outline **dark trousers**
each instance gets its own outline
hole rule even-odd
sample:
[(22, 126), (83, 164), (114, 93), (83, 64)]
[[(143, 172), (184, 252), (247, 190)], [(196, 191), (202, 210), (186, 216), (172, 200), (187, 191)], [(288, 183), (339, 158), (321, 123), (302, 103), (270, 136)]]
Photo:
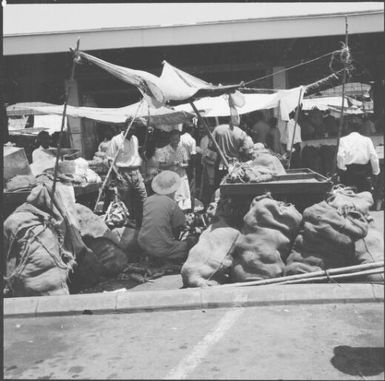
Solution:
[(120, 199), (124, 202), (131, 216), (133, 216), (136, 222), (136, 227), (140, 229), (143, 215), (143, 203), (147, 196), (147, 193), (143, 178), (139, 170), (140, 169), (119, 168), (119, 173), (122, 179), (121, 181), (118, 181), (117, 188)]
[(373, 188), (372, 181), (372, 168), (370, 162), (364, 165), (356, 164), (347, 165), (347, 170), (343, 171), (339, 170), (340, 180), (343, 185), (348, 186), (356, 187), (358, 192), (368, 191), (372, 192)]

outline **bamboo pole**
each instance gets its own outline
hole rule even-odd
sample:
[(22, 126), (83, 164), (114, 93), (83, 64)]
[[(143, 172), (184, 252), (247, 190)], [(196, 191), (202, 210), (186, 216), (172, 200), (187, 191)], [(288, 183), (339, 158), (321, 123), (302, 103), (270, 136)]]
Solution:
[[(108, 181), (113, 169), (117, 159), (118, 155), (123, 147), (123, 144), (118, 148), (118, 149), (114, 157), (106, 176), (102, 185), (99, 190), (98, 197), (95, 204), (94, 209), (94, 214), (97, 210), (97, 206), (100, 200)], [(140, 108), (142, 106), (144, 99), (142, 99), (138, 106), (134, 116), (128, 125), (123, 137), (123, 143), (129, 131), (132, 125), (136, 118)]]
[(316, 281), (329, 280), (329, 279), (333, 280), (338, 279), (343, 279), (361, 276), (368, 275), (380, 274), (384, 272), (384, 268), (379, 268), (377, 269), (373, 269), (362, 271), (350, 273), (325, 276), (320, 276), (311, 278), (295, 280), (276, 283), (277, 284), (288, 284), (309, 283)]
[(205, 128), (207, 132), (209, 137), (213, 143), (223, 162), (226, 167), (229, 168), (229, 164), (222, 151), (215, 140), (207, 125), (205, 120), (203, 119), (198, 110), (193, 102), (190, 102), (190, 106), (191, 105), (199, 120), (203, 125)]
[[(347, 72), (346, 63), (345, 61), (344, 66), (342, 84), (342, 100), (341, 113), (339, 126), (337, 135), (337, 139), (336, 150), (333, 161), (332, 172), (333, 179), (336, 180), (337, 170), (337, 157), (339, 148), (343, 125), (344, 112), (345, 94), (346, 72)], [(346, 15), (345, 18), (345, 48), (348, 49), (348, 19)]]
[[(57, 148), (57, 152), (54, 170), (54, 174), (52, 191), (51, 202), (51, 208), (56, 189), (57, 175), (60, 152), (62, 144), (62, 139), (66, 114), (67, 107), (69, 96), (69, 91), (67, 86), (66, 85), (65, 94), (65, 102), (64, 102), (62, 118), (59, 140)], [(73, 58), (71, 72), (70, 81), (71, 83), (74, 79), (76, 63), (76, 56), (79, 49), (80, 41), (78, 38), (77, 42), (76, 47)]]
[(262, 285), (275, 284), (293, 280), (310, 279), (319, 276), (327, 276), (339, 274), (344, 273), (353, 273), (357, 271), (363, 270), (367, 270), (382, 267), (384, 266), (384, 261), (365, 264), (325, 270), (327, 271), (323, 270), (302, 274), (293, 275), (281, 277), (244, 282), (240, 282), (222, 285), (220, 287), (235, 287), (239, 286), (242, 287), (247, 286)]
[(298, 122), (299, 111), (300, 107), (301, 100), (303, 88), (301, 88), (298, 100), (298, 102), (295, 115), (295, 122), (292, 139), (291, 140), (291, 145), (290, 149), (288, 165), (288, 169), (290, 169), (293, 149), (295, 134)]

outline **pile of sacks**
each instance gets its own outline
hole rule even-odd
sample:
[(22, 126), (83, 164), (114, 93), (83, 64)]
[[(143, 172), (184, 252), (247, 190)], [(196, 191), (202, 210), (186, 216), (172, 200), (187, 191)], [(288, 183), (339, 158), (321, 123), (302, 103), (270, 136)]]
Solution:
[(288, 254), (292, 243), (299, 229), (302, 217), (300, 213), (291, 205), (272, 199), (269, 193), (254, 199), (251, 204), (249, 212), (245, 215), (243, 228), (239, 230), (228, 225), (222, 209), (218, 206), (214, 221), (205, 232), (203, 232), (197, 244), (190, 250), (188, 258), (182, 268), (181, 273), (184, 286), (189, 287), (201, 287), (232, 282), (239, 282), (277, 277), (282, 275), (285, 266), (282, 257)]
[[(304, 211), (302, 228), (294, 243), (292, 251), (286, 260), (285, 275), (299, 274), (328, 269), (381, 261), (384, 259), (384, 248), (382, 232), (375, 225), (368, 212), (373, 203), (371, 192), (354, 193), (350, 188), (335, 187), (327, 200), (308, 208)], [(360, 279), (374, 281), (383, 280), (383, 275), (370, 275)]]
[[(181, 270), (184, 287), (203, 287), (226, 283), (250, 281), (311, 272), (333, 268), (349, 266), (379, 261), (383, 261), (384, 246), (382, 233), (375, 227), (368, 210), (374, 202), (369, 192), (355, 193), (350, 189), (341, 187), (333, 189), (327, 200), (307, 208), (302, 215), (291, 205), (275, 200), (268, 194), (254, 198), (243, 220), (243, 227), (239, 230), (229, 225), (218, 206), (216, 215), (207, 230), (203, 232), (197, 244), (190, 250), (188, 258)], [(383, 274), (378, 275), (368, 275), (359, 280), (383, 281)]]
[(54, 197), (52, 197), (52, 181), (46, 176), (42, 176), (37, 179), (37, 184), (32, 190), (25, 203), (18, 207), (4, 222), (4, 250), (7, 266), (5, 278), (9, 296), (15, 296), (62, 295), (76, 292), (121, 273), (128, 263), (138, 259), (140, 249), (137, 243), (137, 230), (127, 227), (110, 230), (101, 217), (97, 216), (88, 208), (80, 204), (76, 205), (72, 187), (58, 182), (56, 186)]

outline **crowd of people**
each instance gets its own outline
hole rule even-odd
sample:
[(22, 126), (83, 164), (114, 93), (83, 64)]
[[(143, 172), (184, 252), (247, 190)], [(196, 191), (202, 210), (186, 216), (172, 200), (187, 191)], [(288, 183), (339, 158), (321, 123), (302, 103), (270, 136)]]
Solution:
[[(227, 167), (237, 161), (247, 161), (253, 159), (253, 151), (257, 146), (267, 150), (284, 162), (291, 156), (291, 168), (301, 167), (300, 149), (304, 130), (301, 124), (305, 121), (303, 116), (295, 123), (296, 111), (289, 113), (289, 120), (284, 122), (274, 117), (266, 118), (264, 112), (257, 112), (242, 118), (236, 115), (229, 118), (207, 119), (207, 130), (198, 125), (195, 120), (187, 121), (181, 127), (177, 126), (169, 132), (150, 126), (141, 126), (134, 122), (125, 137), (128, 122), (120, 127), (103, 127), (103, 136), (94, 157), (113, 166), (112, 177), (120, 200), (124, 202), (139, 231), (139, 244), (150, 256), (179, 260), (185, 259), (192, 243), (178, 241), (178, 233), (185, 222), (184, 212), (193, 211), (195, 198), (199, 199), (206, 209), (213, 199), (215, 191), (228, 172)], [(378, 158), (371, 139), (362, 135), (362, 131), (370, 127), (366, 119), (361, 123), (352, 123), (348, 132), (341, 140), (337, 161), (340, 179), (343, 184), (357, 186), (359, 191), (372, 190), (369, 178), (379, 173)], [(53, 159), (49, 151), (49, 135), (42, 131), (38, 137), (38, 147), (33, 153), (33, 164)], [(328, 114), (324, 117), (332, 131), (335, 127)]]

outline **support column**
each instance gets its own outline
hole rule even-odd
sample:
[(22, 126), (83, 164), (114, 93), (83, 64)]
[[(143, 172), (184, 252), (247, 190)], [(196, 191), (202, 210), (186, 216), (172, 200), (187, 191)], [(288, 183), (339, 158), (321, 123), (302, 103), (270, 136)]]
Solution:
[[(82, 123), (82, 139), (83, 143), (84, 155), (85, 159), (91, 160), (94, 154), (97, 149), (97, 122), (92, 120), (83, 118)], [(82, 95), (82, 105), (86, 107), (98, 107), (93, 97), (88, 94)]]
[[(273, 76), (273, 88), (276, 89), (286, 89), (287, 87), (287, 73), (286, 71), (277, 74)], [(277, 126), (280, 131), (281, 133), (286, 126), (286, 122), (280, 120), (279, 115), (279, 109), (275, 107), (274, 111), (274, 115), (278, 120)], [(273, 74), (277, 72), (285, 69), (285, 67), (283, 66), (274, 66), (272, 70)]]
[[(81, 118), (75, 118), (67, 116), (68, 123), (70, 127), (71, 134), (72, 134), (72, 148), (80, 150), (81, 157), (84, 155), (84, 149), (82, 140), (81, 127)], [(66, 79), (65, 84), (69, 93), (68, 105), (75, 106), (80, 106), (80, 101), (79, 97), (78, 84), (76, 80), (71, 81)]]

